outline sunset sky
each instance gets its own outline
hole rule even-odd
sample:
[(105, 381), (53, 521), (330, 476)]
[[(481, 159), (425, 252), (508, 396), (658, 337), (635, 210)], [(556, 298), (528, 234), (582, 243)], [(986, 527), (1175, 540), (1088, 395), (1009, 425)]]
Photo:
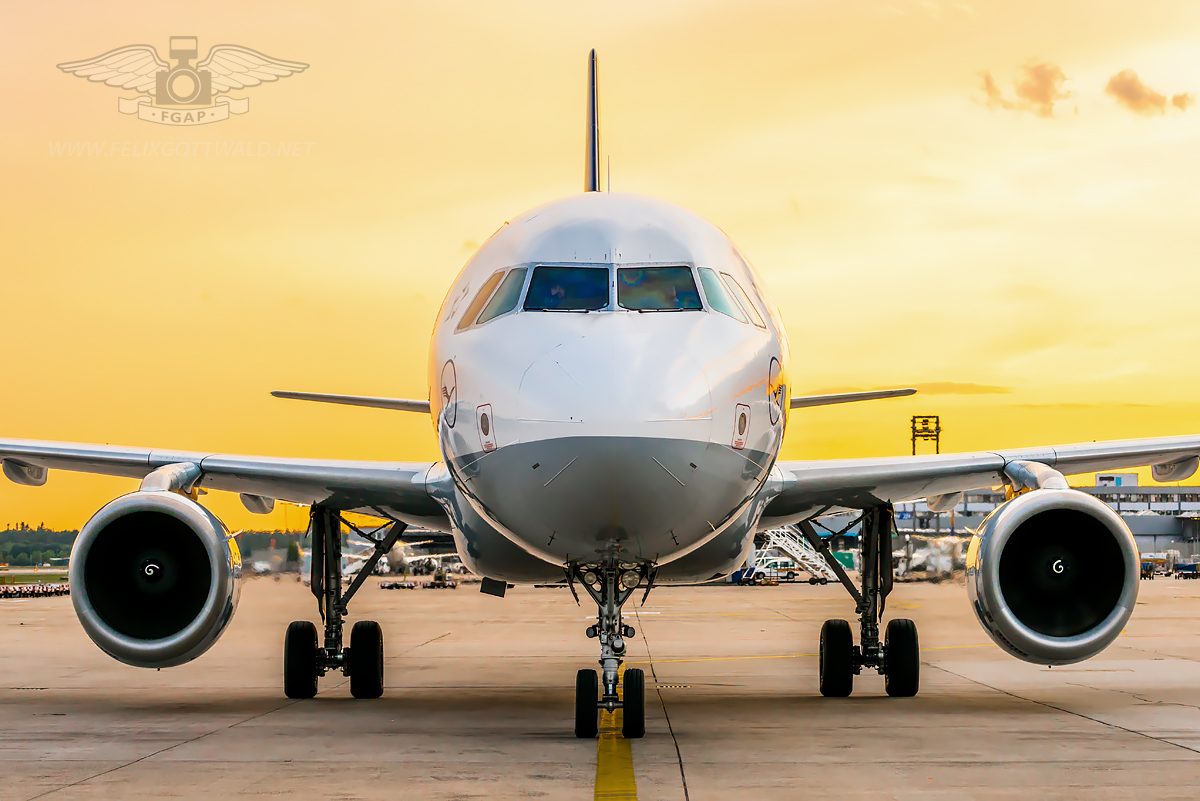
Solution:
[[(944, 451), (1200, 432), (1200, 332), (1194, 309), (1200, 296), (1200, 4), (1193, 2), (892, 2), (308, 3), (8, 3), (0, 13), (0, 102), (5, 110), (0, 201), (0, 436), (291, 456), (415, 460), (438, 458), (430, 421), (422, 415), (272, 400), (271, 389), (425, 398), (427, 342), (442, 294), (475, 247), (504, 222), (530, 207), (581, 190), (587, 50), (599, 51), (603, 140), (613, 189), (657, 196), (691, 209), (723, 228), (759, 270), (783, 311), (795, 357), (796, 393), (912, 385), (925, 390), (915, 398), (794, 412), (783, 459), (907, 454), (910, 414), (941, 414)], [(118, 100), (137, 93), (84, 80), (55, 68), (131, 44), (152, 44), (165, 59), (171, 35), (199, 36), (201, 58), (217, 43), (237, 44), (310, 67), (281, 81), (229, 93), (249, 100), (249, 112), (209, 125), (170, 128), (118, 112)], [(136, 482), (55, 472), (41, 490), (0, 482), (0, 522), (72, 528)], [(306, 517), (298, 508), (251, 517), (231, 494), (207, 499), (232, 528), (298, 527)], [(68, 155), (63, 143), (102, 144), (104, 155)], [(293, 155), (239, 155), (301, 142)]]

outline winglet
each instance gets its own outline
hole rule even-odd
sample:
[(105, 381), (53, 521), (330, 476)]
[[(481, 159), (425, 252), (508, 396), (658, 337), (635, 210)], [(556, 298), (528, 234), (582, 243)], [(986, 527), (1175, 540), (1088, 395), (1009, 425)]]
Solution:
[(600, 142), (596, 50), (592, 49), (589, 56), (588, 96), (584, 192), (600, 192)]

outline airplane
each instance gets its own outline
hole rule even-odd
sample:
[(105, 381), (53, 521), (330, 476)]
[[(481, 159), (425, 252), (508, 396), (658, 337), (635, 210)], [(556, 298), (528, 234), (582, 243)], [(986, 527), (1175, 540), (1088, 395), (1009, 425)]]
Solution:
[[(457, 552), (419, 554), (414, 551), (415, 547), (434, 544), (432, 540), (423, 540), (410, 542), (396, 542), (379, 563), (371, 562), (376, 568), (375, 573), (404, 573), (419, 565), (426, 566), (431, 570), (447, 561), (459, 562)], [(360, 548), (352, 552), (346, 552), (343, 547), (343, 576), (353, 576), (366, 567), (366, 563), (370, 561), (376, 548), (371, 541), (363, 542), (361, 538), (349, 538), (348, 545)], [(302, 572), (306, 571), (304, 565), (308, 560), (304, 558), (307, 554), (302, 549)]]
[[(289, 698), (312, 698), (329, 670), (348, 674), (352, 696), (371, 699), (383, 693), (383, 637), (378, 623), (360, 620), (344, 638), (346, 608), (372, 564), (343, 589), (340, 536), (348, 511), (383, 518), (391, 525), (369, 537), (378, 560), (410, 524), (452, 535), (460, 558), (491, 595), (503, 596), (508, 585), (562, 582), (594, 601), (598, 617), (585, 633), (598, 641), (600, 669), (577, 672), (574, 735), (596, 738), (599, 711), (623, 709), (623, 735), (635, 739), (645, 733), (645, 678), (640, 669), (620, 670), (632, 629), (621, 611), (634, 592), (728, 575), (744, 561), (757, 531), (795, 524), (827, 560), (854, 601), (858, 642), (847, 619), (828, 619), (821, 628), (818, 685), (823, 696), (846, 697), (863, 669), (883, 674), (887, 696), (914, 696), (919, 690), (918, 634), (912, 620), (883, 617), (892, 579), (893, 503), (924, 498), (933, 511), (949, 509), (969, 490), (1004, 484), (1010, 497), (977, 529), (968, 551), (968, 599), (986, 633), (1005, 651), (1027, 662), (1060, 666), (1093, 657), (1115, 640), (1135, 607), (1139, 576), (1138, 549), (1122, 519), (1101, 501), (1069, 487), (1064, 475), (1149, 465), (1159, 481), (1181, 481), (1200, 467), (1200, 435), (924, 456), (798, 461), (777, 458), (793, 410), (909, 395), (912, 389), (810, 396), (790, 394), (803, 374), (795, 364), (779, 311), (752, 265), (719, 228), (680, 207), (647, 196), (601, 191), (596, 57), (589, 60), (583, 193), (547, 203), (505, 223), (473, 254), (450, 287), (437, 316), (429, 349), (429, 399), (417, 400), (280, 391), (284, 397), (430, 415), (442, 458), (433, 462), (337, 461), (0, 439), (3, 474), (20, 485), (39, 486), (56, 469), (138, 478), (140, 488), (105, 505), (82, 527), (69, 561), (73, 604), (86, 633), (106, 653), (130, 665), (160, 668), (196, 659), (217, 640), (235, 611), (242, 560), (224, 525), (196, 500), (201, 489), (237, 492), (248, 510), (266, 514), (278, 500), (309, 506), (313, 548), (312, 592), (318, 597), (324, 637), (310, 620), (292, 622), (284, 637), (283, 690)], [(854, 579), (833, 559), (811, 521), (847, 511), (861, 524), (862, 569)]]

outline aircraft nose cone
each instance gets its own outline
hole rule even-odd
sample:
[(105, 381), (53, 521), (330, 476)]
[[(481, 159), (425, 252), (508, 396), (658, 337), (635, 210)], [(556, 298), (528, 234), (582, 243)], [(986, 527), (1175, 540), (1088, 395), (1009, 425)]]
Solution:
[(707, 535), (741, 499), (741, 486), (727, 480), (715, 486), (707, 463), (729, 449), (711, 444), (712, 415), (710, 385), (698, 363), (685, 355), (686, 343), (613, 336), (575, 336), (534, 361), (521, 381), (515, 424), (519, 440), (489, 455), (470, 468), (470, 487), (495, 520), (538, 541), (539, 546), (563, 559), (592, 558), (615, 546), (631, 558), (654, 559), (687, 544), (687, 536)]

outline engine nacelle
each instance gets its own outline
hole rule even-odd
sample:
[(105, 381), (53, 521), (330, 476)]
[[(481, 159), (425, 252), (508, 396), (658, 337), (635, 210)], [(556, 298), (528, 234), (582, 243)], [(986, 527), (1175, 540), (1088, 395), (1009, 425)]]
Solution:
[(1071, 664), (1095, 656), (1117, 638), (1134, 609), (1140, 578), (1140, 554), (1128, 527), (1112, 509), (1091, 495), (1071, 489), (1040, 489), (1023, 494), (997, 507), (985, 520), (970, 543), (967, 559), (967, 585), (971, 603), (984, 629), (1000, 647), (1024, 661), (1047, 665)]
[(159, 668), (182, 664), (204, 653), (221, 635), (237, 607), (241, 569), (240, 552), (223, 524), (210, 512), (186, 496), (166, 491), (138, 491), (109, 502), (86, 523), (73, 546), (70, 562), (71, 598), (80, 621), (91, 640), (112, 657), (130, 665)]

